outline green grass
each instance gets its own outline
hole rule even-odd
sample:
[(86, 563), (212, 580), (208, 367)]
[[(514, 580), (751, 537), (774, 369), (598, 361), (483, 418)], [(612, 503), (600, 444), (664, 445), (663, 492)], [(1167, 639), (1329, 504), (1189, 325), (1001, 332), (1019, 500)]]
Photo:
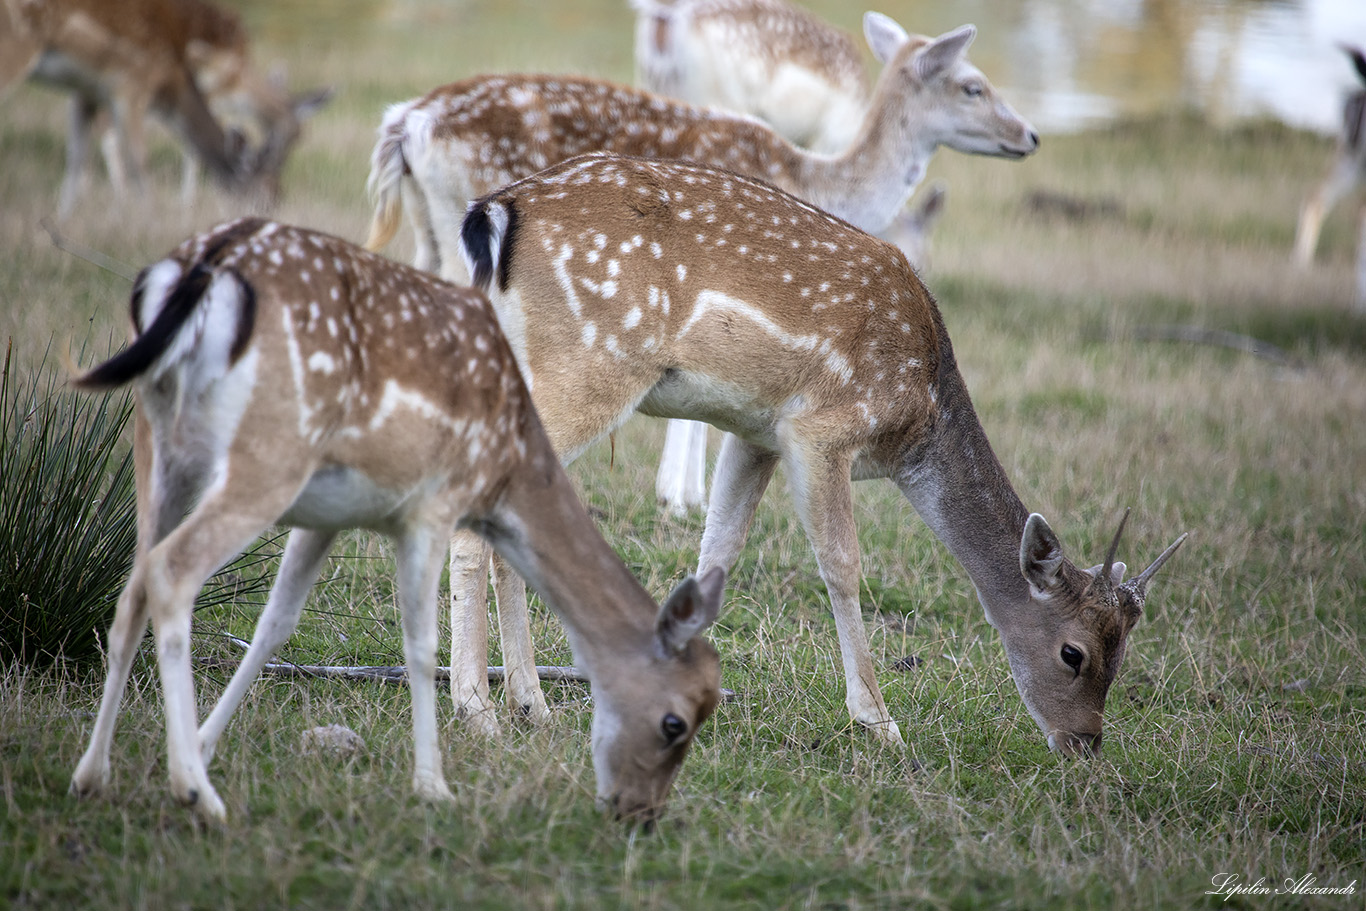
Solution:
[[(262, 680), (238, 712), (209, 770), (230, 812), (225, 828), (203, 829), (167, 796), (158, 683), (149, 648), (139, 657), (114, 745), (112, 795), (80, 802), (65, 793), (100, 697), (99, 668), (6, 669), (0, 684), (0, 905), (19, 907), (957, 908), (1360, 907), (1366, 882), (1366, 433), (1366, 327), (1351, 310), (1355, 217), (1343, 210), (1328, 219), (1317, 265), (1303, 273), (1289, 266), (1296, 211), (1332, 152), (1328, 140), (1262, 124), (1219, 131), (1190, 116), (1170, 116), (1045, 141), (1039, 155), (1017, 164), (941, 153), (931, 169), (950, 189), (927, 271), (986, 430), (1025, 504), (1046, 514), (1080, 564), (1099, 562), (1121, 508), (1135, 507), (1120, 558), (1141, 565), (1183, 530), (1192, 538), (1159, 577), (1109, 701), (1104, 759), (1072, 764), (1049, 755), (1018, 697), (999, 644), (964, 573), (888, 483), (857, 485), (865, 620), (890, 709), (911, 743), (906, 754), (881, 749), (847, 721), (834, 630), (817, 572), (779, 477), (760, 511), (713, 636), (723, 658), (723, 685), (739, 693), (698, 736), (665, 819), (652, 837), (626, 831), (593, 811), (586, 688), (566, 683), (547, 688), (554, 719), (540, 730), (506, 719), (504, 742), (489, 745), (463, 732), (442, 698), (447, 775), (458, 796), (452, 807), (428, 808), (408, 796), (411, 754), (407, 690), (349, 682)], [(447, 80), (494, 68), (577, 69), (629, 78), (625, 6), (607, 1), (560, 10), (551, 35), (528, 2), (512, 7), (404, 5), (357, 48), (328, 33), (312, 41), (253, 4), (248, 17), (276, 38), (261, 56), (291, 56), (294, 84), (340, 86), (290, 165), (280, 217), (359, 239), (370, 216), (362, 188), (380, 108)], [(0, 105), (0, 337), (13, 337), (17, 363), (35, 369), (50, 338), (105, 338), (124, 331), (128, 283), (53, 249), (38, 222), (55, 204), (64, 116), (51, 93), (20, 87)], [(578, 460), (571, 472), (609, 540), (651, 592), (662, 597), (696, 559), (702, 519), (660, 515), (651, 488), (662, 428), (640, 419)], [(302, 663), (398, 664), (401, 654), (389, 546), (370, 535), (345, 535), (283, 657)], [(63, 228), (74, 239), (140, 267), (187, 235), (237, 211), (211, 191), (188, 213), (177, 208), (174, 157), (166, 155), (145, 198), (116, 202), (99, 184)], [(1211, 346), (1141, 340), (1142, 329), (1169, 323), (1240, 332), (1287, 349), (1294, 367)], [(196, 614), (196, 654), (237, 658), (230, 636), (250, 637), (258, 607), (251, 601), (207, 607)], [(1277, 885), (1312, 873), (1321, 885), (1357, 883), (1355, 897), (1206, 897), (1216, 873)], [(347, 760), (298, 756), (301, 731), (328, 722), (352, 726), (368, 746)], [(1079, 222), (1035, 210), (1027, 201), (1039, 189), (1107, 206)], [(534, 611), (539, 662), (568, 663), (568, 646), (552, 616)], [(201, 712), (226, 685), (220, 670), (198, 673)]]

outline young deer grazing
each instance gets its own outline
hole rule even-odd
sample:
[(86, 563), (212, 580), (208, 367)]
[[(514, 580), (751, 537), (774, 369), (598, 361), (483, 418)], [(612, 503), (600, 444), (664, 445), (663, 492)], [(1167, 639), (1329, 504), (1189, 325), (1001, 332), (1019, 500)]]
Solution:
[[(168, 761), (173, 794), (210, 820), (226, 812), (205, 771), (219, 737), (262, 665), (295, 628), (306, 596), (338, 530), (357, 526), (385, 532), (397, 541), (397, 580), (413, 705), (416, 793), (427, 799), (449, 798), (437, 737), (434, 678), (437, 586), (448, 535), (457, 525), (477, 532), (544, 595), (566, 625), (576, 660), (593, 682), (592, 751), (600, 799), (622, 816), (651, 820), (659, 811), (692, 739), (719, 700), (719, 663), (701, 633), (718, 612), (725, 572), (687, 579), (659, 609), (602, 539), (577, 499), (541, 425), (494, 313), (482, 293), (452, 286), (323, 234), (249, 218), (192, 238), (140, 275), (131, 298), (135, 340), (125, 351), (74, 381), (79, 388), (97, 390), (136, 383), (137, 554), (110, 631), (108, 676), (91, 742), (72, 779), (73, 792), (86, 795), (108, 786), (110, 740), (131, 661), (150, 617), (155, 636), (166, 718)], [(293, 525), (279, 574), (243, 663), (198, 734), (190, 662), (192, 601), (207, 578), (272, 524)]]
[[(860, 50), (851, 36), (801, 8), (781, 0), (678, 0), (668, 3), (651, 0), (631, 0), (637, 14), (635, 53), (637, 82), (646, 89), (698, 105), (714, 106), (759, 117), (795, 144), (823, 153), (840, 153), (855, 140), (869, 104), (870, 88)], [(869, 13), (868, 21), (876, 23), (881, 14)]]
[(851, 502), (851, 479), (890, 478), (970, 574), (991, 623), (999, 630), (1020, 695), (1053, 749), (1068, 753), (1100, 749), (1105, 696), (1120, 667), (1128, 634), (1141, 615), (1148, 583), (1185, 535), (1134, 580), (1122, 582), (1125, 566), (1113, 560), (1118, 534), (1104, 565), (1082, 570), (1068, 561), (1046, 521), (1020, 504), (974, 412), (936, 304), (897, 249), (767, 184), (688, 163), (598, 155), (575, 158), (474, 202), (463, 226), (463, 246), (476, 287), (487, 288), (558, 453), (569, 459), (634, 413), (707, 421), (725, 431), (698, 562), (702, 571), (733, 565), (776, 465), (783, 462), (797, 512), (815, 552), (835, 616), (851, 715), (888, 743), (902, 743), (877, 684), (859, 607), (860, 558)]
[(185, 145), (182, 197), (188, 205), (197, 184), (200, 163), (227, 189), (260, 195), (272, 203), (279, 195), (279, 176), (289, 152), (299, 138), (302, 122), (329, 98), (329, 89), (292, 97), (277, 80), (262, 78), (249, 64), (247, 36), (236, 13), (202, 0), (48, 0), (42, 4), (0, 0), (0, 46), (5, 52), (0, 67), (0, 91), (26, 76), (72, 92), (66, 170), (59, 202), (59, 213), (68, 214), (86, 185), (91, 133), (106, 130), (105, 113), (112, 117), (112, 133), (106, 133), (105, 160), (116, 193), (142, 184), (146, 167), (145, 116), (153, 112)]

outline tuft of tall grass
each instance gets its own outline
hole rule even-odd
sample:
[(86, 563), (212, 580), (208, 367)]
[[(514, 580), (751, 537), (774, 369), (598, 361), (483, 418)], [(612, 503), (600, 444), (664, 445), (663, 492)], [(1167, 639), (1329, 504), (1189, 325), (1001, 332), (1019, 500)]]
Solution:
[[(45, 370), (47, 352), (37, 368), (22, 373), (13, 363), (11, 341), (0, 374), (0, 664), (46, 664), (59, 660), (79, 662), (98, 655), (101, 632), (109, 626), (123, 585), (131, 569), (136, 541), (136, 504), (132, 453), (123, 432), (133, 408), (130, 390), (93, 397), (67, 389), (56, 371)], [(246, 597), (267, 587), (269, 574), (264, 571), (275, 549), (268, 539), (216, 574), (201, 597), (200, 606)]]
[(80, 396), (62, 388), (56, 374), (38, 369), (22, 374), (13, 366), (10, 343), (0, 375), (0, 643), (0, 662), (45, 663), (61, 658), (79, 660), (97, 653), (99, 631), (107, 625), (132, 562), (136, 536), (132, 451), (121, 442), (123, 428), (132, 409), (131, 392), (100, 397)]

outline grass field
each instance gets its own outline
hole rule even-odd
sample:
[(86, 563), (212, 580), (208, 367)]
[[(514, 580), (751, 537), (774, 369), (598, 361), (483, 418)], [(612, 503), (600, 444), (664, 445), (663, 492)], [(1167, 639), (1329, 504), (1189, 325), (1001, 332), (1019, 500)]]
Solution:
[[(19, 908), (407, 908), (951, 908), (1364, 907), (1366, 850), (1366, 318), (1352, 312), (1353, 212), (1330, 218), (1312, 270), (1290, 267), (1296, 209), (1329, 160), (1330, 141), (1265, 123), (1217, 129), (1192, 116), (1172, 115), (1071, 136), (1047, 137), (1035, 158), (1015, 164), (941, 152), (930, 172), (950, 188), (925, 280), (938, 300), (983, 424), (1025, 504), (1048, 517), (1077, 563), (1098, 563), (1123, 507), (1135, 508), (1119, 558), (1142, 566), (1183, 530), (1192, 537), (1159, 577), (1109, 702), (1104, 758), (1072, 763), (1051, 756), (1016, 693), (1003, 653), (964, 573), (887, 482), (856, 485), (866, 621), (889, 706), (911, 745), (906, 755), (882, 749), (847, 721), (834, 628), (815, 566), (782, 484), (775, 484), (730, 583), (726, 608), (713, 633), (735, 701), (722, 706), (689, 755), (665, 820), (651, 836), (626, 831), (593, 811), (586, 687), (550, 684), (553, 722), (533, 730), (507, 717), (503, 742), (485, 743), (461, 731), (446, 696), (439, 705), (454, 805), (433, 809), (409, 797), (411, 749), (407, 690), (374, 684), (262, 680), (237, 715), (209, 769), (231, 817), (224, 829), (202, 828), (167, 795), (159, 688), (148, 648), (138, 661), (114, 746), (114, 793), (82, 803), (65, 794), (98, 704), (101, 668), (0, 671), (0, 906)], [(362, 186), (381, 107), (467, 73), (506, 68), (576, 69), (630, 78), (628, 26), (601, 3), (543, 8), (527, 1), (494, 16), (482, 5), (418, 6), (425, 16), (381, 20), (365, 47), (277, 28), (264, 56), (291, 56), (296, 85), (332, 82), (341, 89), (290, 163), (280, 217), (360, 240), (370, 215)], [(0, 340), (12, 337), (17, 362), (33, 369), (51, 338), (105, 349), (123, 339), (128, 282), (54, 248), (40, 224), (57, 200), (64, 118), (59, 95), (24, 86), (0, 101)], [(571, 468), (606, 537), (659, 598), (694, 564), (703, 520), (660, 515), (651, 492), (662, 424), (638, 418)], [(387, 544), (352, 534), (328, 566), (285, 658), (300, 663), (399, 664), (402, 658)], [(62, 228), (70, 238), (138, 267), (238, 208), (210, 190), (191, 211), (176, 206), (177, 156), (158, 146), (154, 186), (143, 199), (115, 201), (99, 183)], [(234, 659), (230, 636), (250, 636), (257, 603), (199, 612), (196, 652)], [(1284, 360), (1148, 336), (1171, 325), (1238, 332), (1278, 346)], [(301, 731), (330, 722), (353, 727), (367, 747), (346, 760), (299, 756)], [(1354, 889), (1354, 895), (1208, 895), (1220, 875), (1275, 889), (1289, 880)], [(568, 647), (552, 616), (535, 612), (539, 663), (568, 663)], [(202, 712), (227, 682), (219, 670), (198, 676)]]

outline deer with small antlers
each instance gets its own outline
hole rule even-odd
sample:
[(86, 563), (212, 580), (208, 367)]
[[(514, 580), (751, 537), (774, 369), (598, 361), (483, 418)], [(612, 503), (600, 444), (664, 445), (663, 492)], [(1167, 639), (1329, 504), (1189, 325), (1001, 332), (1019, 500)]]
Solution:
[[(699, 165), (596, 154), (567, 161), (478, 200), (464, 220), (461, 245), (476, 286), (490, 294), (556, 449), (567, 460), (635, 414), (706, 421), (725, 431), (699, 557), (700, 571), (731, 566), (737, 557), (778, 462), (783, 463), (798, 516), (815, 552), (835, 617), (851, 716), (887, 744), (903, 742), (879, 689), (859, 606), (860, 562), (850, 479), (891, 478), (967, 571), (1004, 648), (1024, 703), (1054, 749), (1068, 754), (1100, 750), (1105, 696), (1121, 665), (1128, 634), (1142, 614), (1149, 581), (1185, 538), (1184, 534), (1135, 579), (1124, 582), (1125, 564), (1114, 561), (1118, 532), (1104, 563), (1084, 570), (1068, 560), (1047, 521), (1023, 507), (993, 452), (973, 407), (937, 306), (899, 250), (767, 184)], [(482, 555), (458, 553), (464, 539), (453, 543), (452, 564), (481, 566)]]
[[(719, 610), (724, 570), (685, 580), (659, 609), (602, 539), (578, 500), (536, 415), (510, 349), (484, 295), (370, 254), (334, 237), (258, 219), (244, 219), (192, 238), (139, 276), (131, 299), (134, 340), (126, 350), (75, 380), (79, 388), (98, 391), (134, 382), (138, 536), (134, 566), (108, 636), (108, 674), (91, 741), (73, 776), (72, 791), (87, 795), (107, 788), (113, 728), (135, 650), (151, 619), (162, 686), (172, 793), (207, 819), (222, 820), (226, 812), (205, 771), (219, 737), (262, 666), (296, 627), (305, 598), (338, 531), (355, 526), (382, 531), (397, 541), (397, 579), (413, 712), (416, 793), (427, 800), (449, 799), (437, 738), (434, 679), (437, 587), (448, 534), (458, 525), (476, 532), (539, 590), (565, 623), (577, 663), (592, 681), (592, 752), (600, 800), (620, 816), (650, 821), (658, 814), (691, 741), (719, 700), (719, 659), (701, 634)], [(189, 640), (193, 599), (209, 576), (274, 523), (293, 526), (277, 578), (245, 659), (197, 735)]]
[(280, 172), (301, 134), (303, 122), (329, 100), (330, 88), (292, 96), (277, 78), (264, 78), (251, 66), (246, 32), (237, 13), (202, 0), (0, 0), (0, 91), (25, 77), (68, 90), (72, 95), (64, 177), (59, 199), (58, 214), (68, 215), (87, 184), (91, 134), (104, 133), (103, 151), (111, 183), (118, 194), (142, 186), (146, 172), (145, 118), (149, 112), (167, 125), (183, 144), (182, 202), (189, 204), (197, 187), (201, 165), (225, 188), (274, 202), (280, 195)]

